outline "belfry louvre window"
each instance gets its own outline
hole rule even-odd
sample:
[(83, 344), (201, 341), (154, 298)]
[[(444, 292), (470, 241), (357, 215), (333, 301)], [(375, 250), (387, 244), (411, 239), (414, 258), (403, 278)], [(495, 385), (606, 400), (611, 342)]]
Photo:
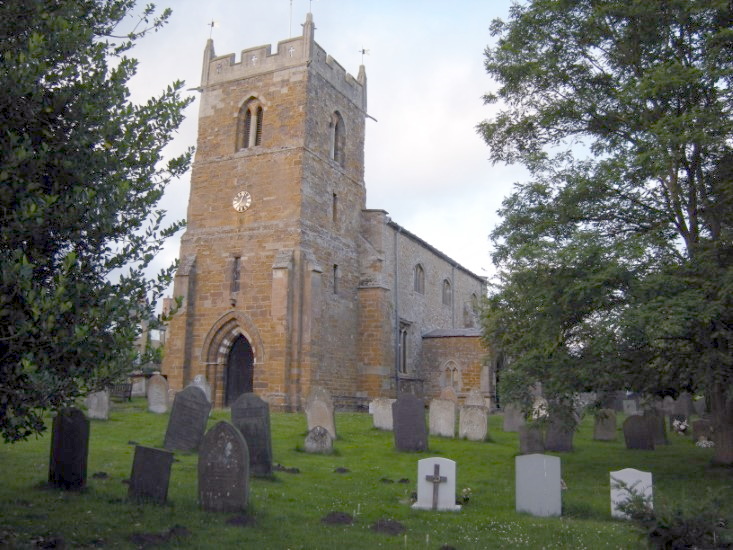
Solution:
[(344, 151), (345, 147), (345, 131), (343, 118), (337, 110), (331, 117), (330, 126), (331, 133), (330, 140), (331, 151), (330, 152), (331, 159), (343, 167), (345, 160), (345, 155)]
[(252, 147), (261, 145), (262, 141), (263, 118), (264, 114), (263, 107), (256, 98), (252, 97), (243, 104), (240, 110), (237, 127), (237, 150), (246, 149)]
[(424, 295), (425, 289), (425, 278), (424, 271), (423, 267), (419, 264), (417, 264), (414, 269), (414, 291)]

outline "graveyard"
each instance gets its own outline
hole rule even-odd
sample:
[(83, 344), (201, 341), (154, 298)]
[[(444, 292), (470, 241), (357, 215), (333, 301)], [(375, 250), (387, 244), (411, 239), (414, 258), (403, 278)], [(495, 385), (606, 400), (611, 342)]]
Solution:
[[(250, 442), (262, 437), (263, 424), (243, 421), (249, 415), (224, 409), (206, 410), (206, 435), (189, 449), (165, 451), (164, 441), (171, 438), (168, 413), (149, 412), (146, 398), (136, 397), (129, 401), (113, 400), (107, 420), (90, 419), (86, 482), (81, 490), (65, 490), (49, 486), (50, 429), (40, 438), (0, 448), (0, 546), (16, 548), (220, 548), (249, 546), (260, 548), (421, 548), (633, 548), (646, 546), (631, 521), (611, 516), (609, 472), (622, 476), (631, 468), (652, 474), (654, 506), (694, 506), (713, 492), (732, 494), (733, 471), (709, 466), (712, 450), (695, 446), (690, 436), (667, 432), (668, 442), (649, 450), (627, 449), (621, 429), (625, 414), (619, 413), (616, 437), (606, 441), (594, 439), (594, 416), (584, 417), (574, 437), (571, 452), (547, 452), (545, 462), (548, 475), (557, 470), (562, 479), (560, 515), (534, 514), (531, 509), (547, 476), (537, 475), (545, 466), (531, 465), (526, 475), (518, 473), (519, 436), (515, 431), (504, 431), (503, 418), (497, 414), (488, 416), (488, 432), (484, 440), (409, 433), (397, 450), (395, 431), (374, 428), (377, 419), (366, 413), (336, 413), (331, 427), (318, 433), (315, 452), (306, 452), (310, 419), (302, 413), (270, 413), (271, 449), (263, 442), (264, 460), (272, 469), (251, 467), (245, 475), (247, 502), (217, 498), (226, 475), (218, 458), (244, 441), (233, 425), (250, 434)], [(163, 498), (152, 494), (147, 498), (130, 498), (136, 488), (157, 484), (144, 476), (159, 468), (171, 472)], [(161, 461), (130, 478), (134, 461), (153, 461), (135, 449), (160, 449)], [(517, 513), (517, 490), (530, 492), (529, 508)], [(214, 468), (203, 488), (198, 482), (200, 469)], [(240, 404), (262, 415), (262, 404), (255, 401)], [(731, 517), (733, 505), (728, 497), (724, 513)], [(542, 455), (521, 455), (521, 461)], [(412, 444), (423, 450), (403, 449)]]

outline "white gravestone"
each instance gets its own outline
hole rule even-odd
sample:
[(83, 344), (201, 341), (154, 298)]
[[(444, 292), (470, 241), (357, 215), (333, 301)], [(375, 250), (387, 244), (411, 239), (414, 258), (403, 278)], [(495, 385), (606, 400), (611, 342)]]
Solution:
[(461, 407), (459, 417), (459, 438), (474, 441), (483, 441), (487, 438), (488, 432), (488, 408), (481, 406), (475, 406), (470, 405)]
[(415, 509), (459, 511), (462, 507), (456, 504), (456, 463), (452, 460), (440, 457), (421, 459), (418, 463), (417, 500), (411, 507)]
[(543, 517), (561, 516), (562, 511), (561, 478), (561, 461), (559, 457), (541, 454), (518, 455), (515, 459), (516, 474), (515, 472), (516, 511), (527, 513), (534, 516)]
[(319, 386), (314, 386), (311, 390), (306, 400), (305, 410), (308, 430), (313, 430), (315, 427), (320, 426), (326, 429), (334, 440), (337, 439), (335, 423), (335, 413), (333, 401), (331, 396), (327, 389)]
[(486, 402), (480, 390), (474, 388), (470, 390), (464, 401), (464, 406), (481, 406), (486, 407)]
[(110, 396), (108, 391), (99, 391), (88, 394), (85, 400), (85, 404), (87, 408), (87, 418), (91, 419), (108, 420), (109, 418), (110, 402)]
[(434, 399), (430, 402), (429, 411), (429, 434), (433, 435), (452, 438), (455, 437), (456, 423), (456, 405), (452, 400)]
[(623, 413), (628, 416), (640, 414), (636, 400), (629, 399), (623, 400), (622, 405), (623, 409)]
[(632, 492), (643, 496), (644, 499), (649, 507), (653, 509), (652, 473), (641, 471), (631, 468), (627, 468), (622, 470), (610, 472), (610, 477), (611, 513), (612, 517), (626, 519), (627, 515), (620, 510), (618, 506), (628, 500)]
[(395, 399), (389, 398), (377, 398), (372, 402), (373, 408), (373, 412), (372, 416), (373, 422), (373, 426), (378, 429), (392, 431), (393, 429), (392, 405), (395, 401)]
[(168, 412), (170, 404), (169, 397), (169, 389), (167, 379), (159, 374), (154, 374), (148, 381), (147, 388), (148, 411), (159, 414)]

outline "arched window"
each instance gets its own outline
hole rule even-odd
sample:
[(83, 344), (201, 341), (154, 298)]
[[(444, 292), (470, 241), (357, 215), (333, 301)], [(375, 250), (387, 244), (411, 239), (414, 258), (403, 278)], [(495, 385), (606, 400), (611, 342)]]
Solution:
[(450, 360), (441, 368), (441, 388), (450, 387), (459, 392), (462, 388), (461, 372), (455, 361)]
[(258, 99), (251, 97), (241, 106), (238, 121), (236, 148), (239, 150), (261, 145), (262, 139), (263, 117), (263, 108)]
[(399, 372), (405, 375), (408, 371), (408, 344), (409, 342), (408, 337), (410, 324), (406, 322), (400, 321), (399, 338), (398, 363)]
[(425, 278), (424, 271), (423, 267), (419, 264), (417, 264), (414, 269), (414, 291), (424, 295), (425, 289)]
[(343, 118), (339, 112), (335, 111), (331, 117), (330, 126), (331, 133), (330, 140), (330, 155), (332, 160), (343, 166), (345, 162), (345, 155), (344, 151), (345, 147), (345, 131)]
[(444, 279), (442, 287), (442, 301), (443, 305), (448, 306), (452, 306), (452, 289), (450, 281), (448, 279)]

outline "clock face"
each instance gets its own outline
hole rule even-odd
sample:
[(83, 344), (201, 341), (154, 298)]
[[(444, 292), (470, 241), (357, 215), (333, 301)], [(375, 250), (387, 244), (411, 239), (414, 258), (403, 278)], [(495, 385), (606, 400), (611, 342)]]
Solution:
[(242, 190), (237, 193), (234, 197), (232, 201), (232, 205), (234, 209), (238, 212), (243, 212), (247, 210), (251, 205), (252, 199), (251, 195), (246, 191)]

